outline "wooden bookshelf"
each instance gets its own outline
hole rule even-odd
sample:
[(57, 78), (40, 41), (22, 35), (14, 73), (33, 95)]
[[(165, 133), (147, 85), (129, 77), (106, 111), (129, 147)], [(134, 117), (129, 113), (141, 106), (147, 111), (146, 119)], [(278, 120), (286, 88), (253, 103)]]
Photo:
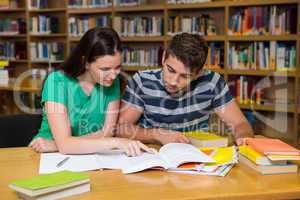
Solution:
[[(122, 7), (114, 5), (109, 7), (97, 8), (74, 8), (68, 7), (68, 0), (49, 0), (51, 3), (47, 9), (29, 9), (27, 0), (20, 0), (20, 5), (18, 8), (6, 9), (0, 9), (2, 16), (7, 15), (18, 17), (23, 16), (27, 22), (27, 33), (15, 35), (0, 35), (0, 40), (22, 41), (26, 41), (27, 45), (27, 59), (11, 61), (12, 66), (19, 70), (23, 70), (35, 68), (47, 68), (48, 61), (35, 61), (31, 59), (29, 43), (33, 41), (50, 41), (59, 40), (65, 42), (65, 57), (69, 54), (71, 46), (79, 42), (80, 37), (75, 37), (69, 34), (68, 19), (73, 16), (87, 16), (110, 15), (113, 23), (116, 16), (136, 15), (137, 16), (153, 14), (158, 14), (163, 17), (164, 27), (163, 36), (143, 36), (121, 37), (122, 42), (126, 45), (143, 45), (160, 44), (165, 48), (171, 37), (168, 33), (169, 17), (179, 15), (193, 15), (198, 12), (203, 13), (209, 12), (213, 14), (216, 9), (218, 17), (221, 12), (221, 17), (216, 25), (219, 29), (219, 33), (216, 35), (203, 36), (207, 41), (224, 44), (224, 67), (221, 69), (211, 69), (221, 74), (228, 81), (232, 76), (263, 77), (283, 78), (285, 77), (293, 83), (293, 91), (289, 88), (288, 92), (292, 93), (294, 104), (284, 106), (280, 108), (269, 105), (248, 105), (240, 104), (241, 109), (246, 110), (252, 110), (266, 112), (285, 112), (292, 116), (293, 124), (290, 135), (294, 142), (294, 145), (298, 144), (299, 123), (300, 107), (299, 109), (300, 97), (300, 15), (300, 0), (267, 0), (263, 1), (255, 0), (217, 0), (205, 3), (185, 4), (167, 4), (167, 0), (161, 1), (148, 1), (152, 4), (145, 5)], [(227, 33), (229, 25), (229, 18), (233, 10), (245, 7), (258, 6), (263, 6), (265, 5), (292, 5), (297, 7), (297, 32), (292, 34), (284, 35), (250, 35), (246, 36), (230, 35)], [(237, 42), (254, 42), (267, 41), (291, 42), (296, 44), (297, 60), (296, 70), (292, 71), (251, 70), (242, 70), (230, 69), (228, 65), (228, 50), (229, 44)], [(29, 19), (33, 16), (40, 15), (50, 15), (58, 16), (60, 20), (60, 32), (53, 34), (33, 34), (29, 32)], [(138, 70), (151, 69), (156, 69), (161, 66), (143, 67), (138, 66), (134, 67), (128, 66), (123, 66), (123, 70), (129, 72), (134, 72)], [(37, 92), (40, 90), (36, 89), (26, 91), (30, 92), (32, 91)], [(8, 90), (4, 87), (0, 87), (0, 90)]]

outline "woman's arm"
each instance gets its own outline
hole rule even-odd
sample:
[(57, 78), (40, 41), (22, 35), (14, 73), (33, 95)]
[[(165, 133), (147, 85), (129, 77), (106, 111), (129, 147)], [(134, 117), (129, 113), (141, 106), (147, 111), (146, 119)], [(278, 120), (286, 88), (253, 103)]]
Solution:
[(110, 136), (112, 135), (112, 131), (117, 121), (119, 104), (118, 102), (113, 102), (109, 105), (106, 119), (105, 124), (103, 130), (95, 133), (92, 135), (100, 135), (99, 138), (95, 136), (75, 137), (71, 136), (71, 127), (66, 107), (62, 104), (53, 102), (45, 102), (45, 108), (48, 121), (54, 139), (59, 152), (66, 154), (79, 154), (99, 152), (99, 151), (117, 148), (124, 150), (127, 154), (132, 155), (137, 155), (141, 153), (141, 149), (147, 151), (152, 151), (140, 142), (119, 138), (103, 137), (104, 135)]

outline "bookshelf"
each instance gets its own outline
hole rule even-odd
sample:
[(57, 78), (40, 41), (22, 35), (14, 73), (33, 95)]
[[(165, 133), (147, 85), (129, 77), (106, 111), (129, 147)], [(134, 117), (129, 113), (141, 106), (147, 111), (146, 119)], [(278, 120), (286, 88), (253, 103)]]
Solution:
[[(287, 92), (288, 99), (293, 103), (279, 105), (275, 106), (271, 104), (248, 104), (240, 103), (240, 107), (244, 111), (254, 110), (255, 112), (264, 113), (271, 116), (265, 119), (272, 119), (272, 116), (278, 113), (286, 115), (289, 120), (288, 126), (284, 133), (279, 133), (269, 128), (262, 128), (259, 133), (263, 134), (267, 132), (273, 136), (279, 137), (294, 145), (300, 144), (300, 139), (298, 143), (300, 127), (300, 110), (299, 106), (300, 102), (300, 81), (299, 83), (300, 75), (299, 71), (300, 63), (300, 0), (267, 0), (263, 1), (255, 0), (219, 0), (202, 3), (178, 4), (168, 4), (167, 0), (163, 1), (153, 0), (155, 1), (143, 0), (140, 5), (126, 6), (117, 5), (112, 1), (106, 6), (94, 6), (84, 5), (83, 7), (69, 6), (69, 2), (75, 2), (71, 0), (48, 0), (49, 4), (48, 8), (29, 8), (29, 1), (23, 0), (19, 0), (19, 4), (12, 8), (0, 8), (0, 20), (10, 15), (14, 20), (21, 16), (27, 22), (26, 27), (26, 33), (14, 35), (4, 34), (0, 34), (0, 42), (6, 40), (14, 42), (19, 41), (25, 42), (27, 46), (26, 55), (26, 59), (19, 59), (11, 60), (9, 68), (10, 75), (14, 78), (27, 69), (47, 69), (49, 66), (49, 62), (40, 60), (32, 60), (30, 49), (31, 42), (55, 42), (60, 41), (63, 45), (63, 54), (65, 58), (70, 51), (80, 40), (80, 35), (73, 35), (69, 34), (70, 29), (69, 22), (70, 17), (82, 19), (93, 18), (105, 16), (109, 17), (110, 21), (107, 25), (119, 29), (121, 28), (116, 26), (120, 17), (130, 17), (134, 18), (137, 16), (144, 17), (161, 16), (163, 25), (161, 35), (126, 36), (122, 36), (121, 39), (125, 47), (134, 49), (144, 47), (147, 49), (156, 48), (165, 48), (171, 37), (169, 32), (170, 18), (182, 17), (185, 20), (196, 20), (202, 16), (206, 16), (212, 17), (216, 32), (207, 31), (210, 33), (203, 36), (210, 44), (219, 45), (223, 47), (223, 65), (212, 68), (212, 70), (217, 72), (224, 76), (225, 80), (229, 81), (236, 77), (244, 76), (250, 79), (259, 79), (268, 78), (271, 80), (277, 80), (286, 79), (288, 85)], [(230, 60), (228, 56), (230, 46), (234, 45), (254, 43), (264, 43), (269, 49), (271, 40), (277, 43), (290, 44), (295, 47), (296, 53), (296, 65), (293, 70), (280, 71), (276, 71), (268, 69), (232, 69), (228, 64)], [(247, 35), (230, 34), (229, 30), (231, 17), (248, 8), (257, 7), (270, 7), (275, 6), (286, 8), (291, 8), (296, 10), (297, 19), (293, 19), (295, 29), (290, 33), (279, 34)], [(39, 34), (33, 34), (29, 32), (30, 28), (29, 19), (40, 15), (52, 16), (57, 18), (59, 22), (58, 29), (59, 31), (55, 33)], [(156, 69), (161, 66), (126, 66), (122, 69), (128, 73), (132, 73), (138, 70), (151, 69)], [(53, 65), (61, 63), (59, 60), (51, 63)], [(182, 26), (181, 28), (189, 30), (191, 28)], [(0, 87), (0, 92), (5, 90)], [(196, 19), (186, 19), (194, 17)], [(32, 92), (40, 92), (36, 90)]]

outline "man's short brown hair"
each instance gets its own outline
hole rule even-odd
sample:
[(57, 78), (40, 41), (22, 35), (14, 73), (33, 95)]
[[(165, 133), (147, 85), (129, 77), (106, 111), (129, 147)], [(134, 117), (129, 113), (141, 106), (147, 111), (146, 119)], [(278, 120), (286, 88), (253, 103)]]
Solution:
[(196, 72), (203, 68), (204, 64), (205, 64), (208, 52), (208, 46), (205, 40), (200, 35), (194, 34), (185, 33), (181, 33), (174, 36), (169, 43), (165, 53), (165, 59), (167, 59), (170, 55), (175, 57), (180, 61), (187, 67), (190, 68), (191, 72)]

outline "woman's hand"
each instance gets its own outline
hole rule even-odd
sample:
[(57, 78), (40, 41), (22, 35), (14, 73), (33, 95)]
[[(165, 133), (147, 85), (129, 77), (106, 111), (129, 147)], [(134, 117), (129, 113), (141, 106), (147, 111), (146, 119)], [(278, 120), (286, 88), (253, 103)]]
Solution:
[(29, 147), (30, 147), (35, 151), (40, 153), (49, 152), (54, 152), (58, 151), (58, 149), (54, 140), (51, 140), (39, 137), (39, 138), (34, 139), (29, 145)]
[(155, 149), (151, 148), (148, 147), (139, 141), (126, 139), (124, 138), (117, 138), (117, 147), (122, 150), (129, 156), (138, 156), (142, 154), (143, 152), (143, 151), (148, 153), (152, 153), (153, 154), (158, 152)]

